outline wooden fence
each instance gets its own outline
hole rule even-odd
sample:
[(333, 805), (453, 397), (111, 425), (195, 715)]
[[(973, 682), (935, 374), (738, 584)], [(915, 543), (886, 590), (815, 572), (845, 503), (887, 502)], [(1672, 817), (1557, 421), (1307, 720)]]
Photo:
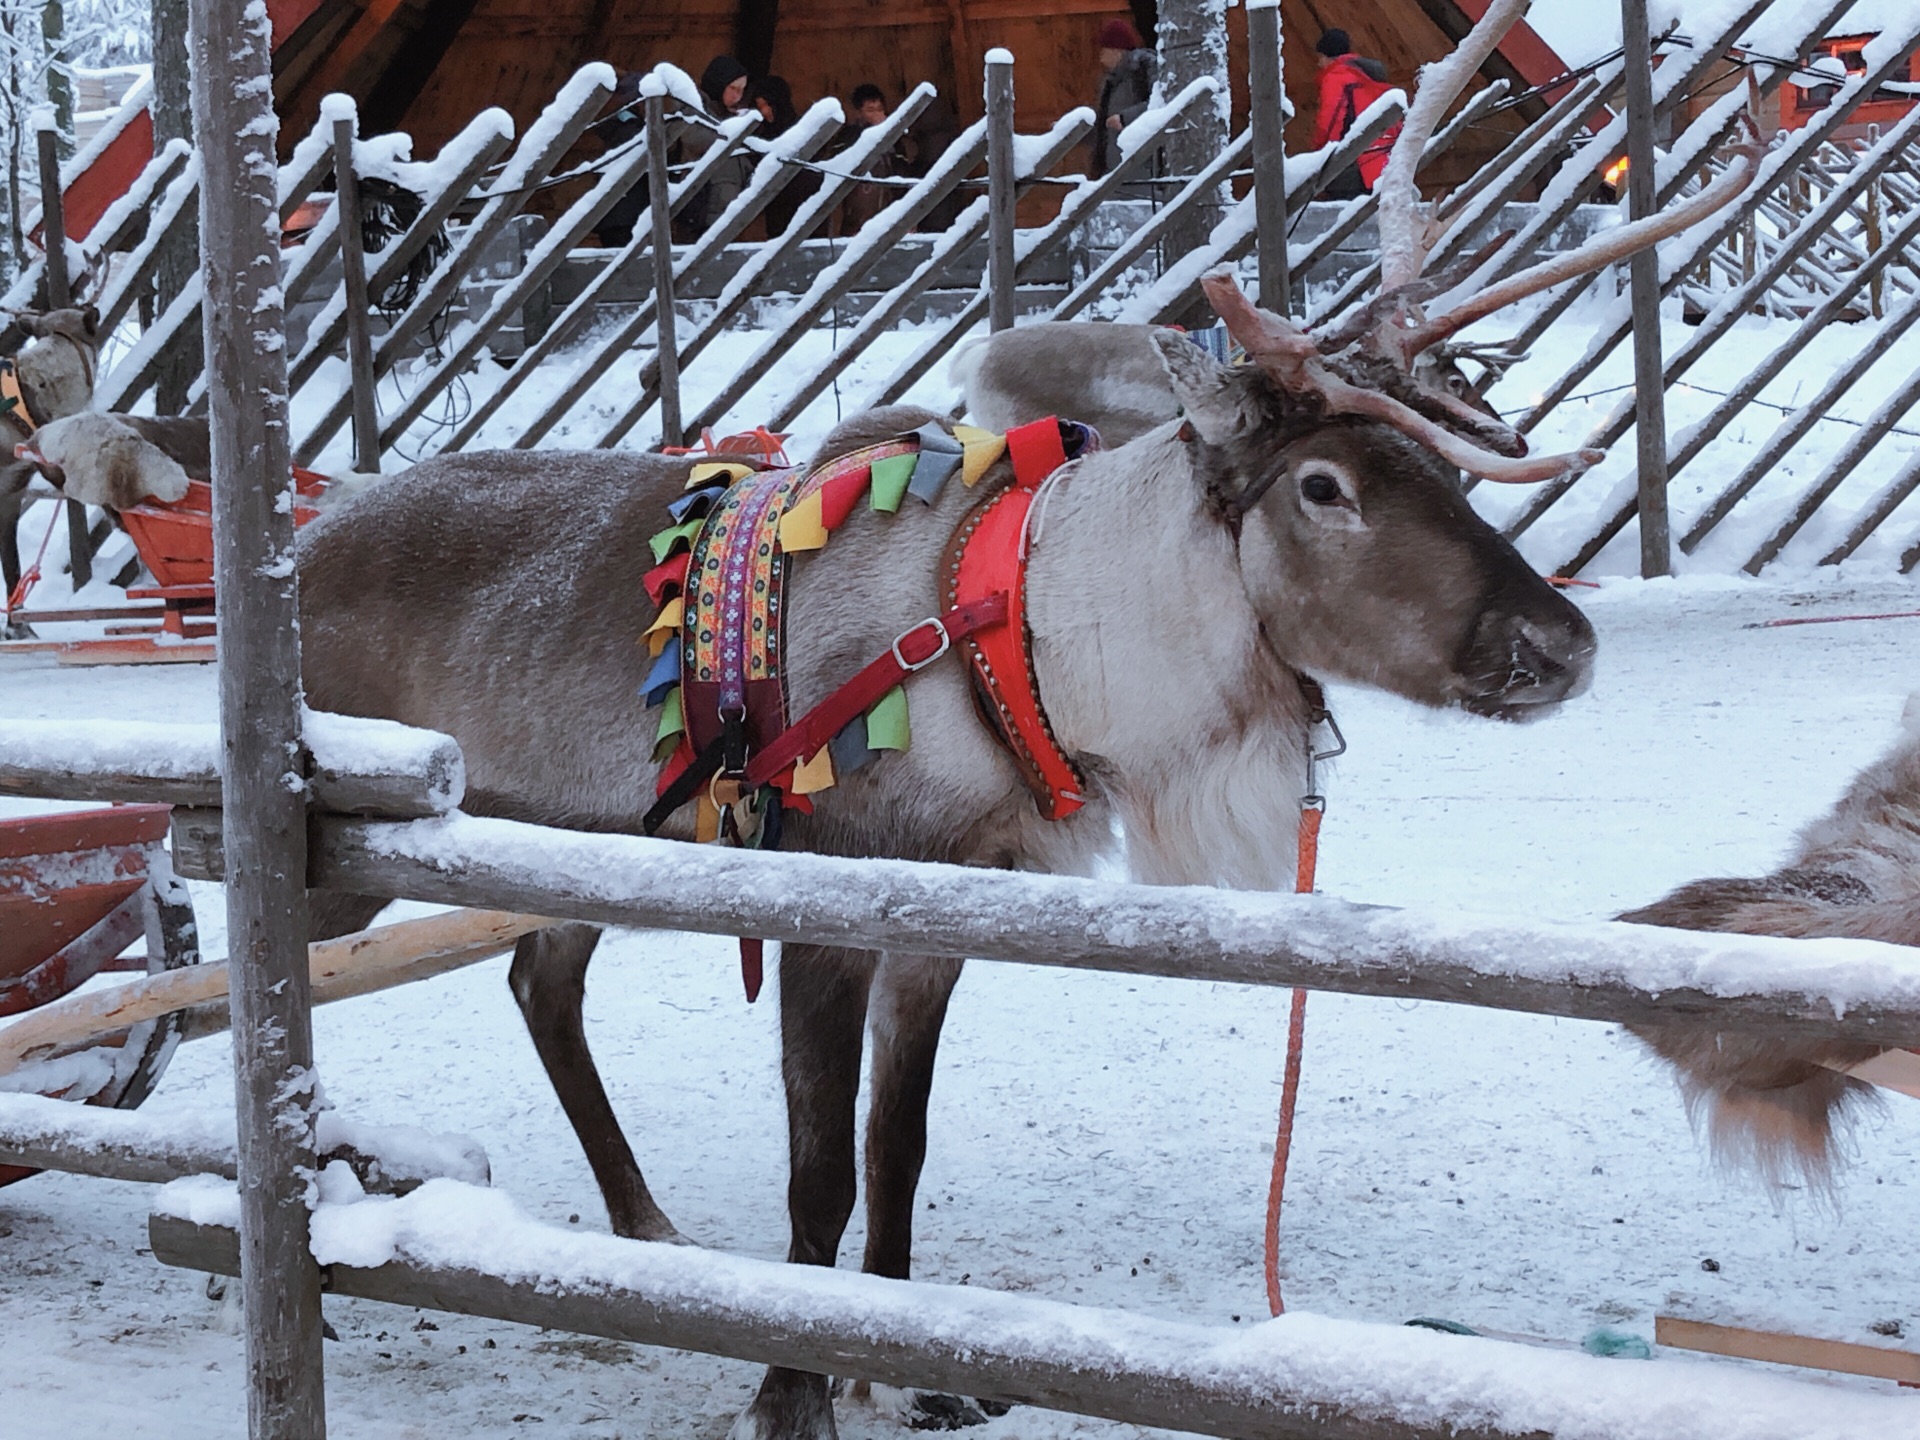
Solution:
[[(934, 99), (925, 85), (845, 151), (820, 160), (839, 128), (837, 106), (822, 101), (775, 141), (761, 142), (751, 116), (728, 121), (698, 161), (660, 186), (663, 220), (684, 210), (723, 165), (752, 162), (745, 190), (694, 242), (657, 246), (648, 220), (613, 252), (580, 245), (696, 118), (658, 113), (640, 136), (580, 170), (555, 172), (611, 95), (611, 71), (586, 66), (517, 142), (505, 114), (488, 110), (405, 182), (419, 187), (419, 214), (376, 252), (343, 263), (340, 173), (388, 174), (383, 146), (351, 142), (352, 110), (337, 98), (280, 172), (280, 213), (323, 202), (302, 243), (285, 252), (286, 304), (315, 311), (290, 361), (296, 461), (311, 465), (351, 426), (353, 464), (366, 470), (473, 446), (670, 444), (704, 428), (791, 427), (831, 388), (851, 408), (901, 399), (982, 327), (1042, 318), (1163, 322), (1191, 311), (1204, 270), (1281, 255), (1294, 312), (1330, 321), (1367, 295), (1379, 276), (1368, 250), (1374, 200), (1308, 204), (1323, 182), (1402, 117), (1398, 95), (1382, 100), (1338, 146), (1281, 164), (1250, 128), (1194, 177), (1156, 176), (1161, 137), (1210, 96), (1199, 81), (1133, 125), (1120, 167), (1100, 179), (1053, 174), (1089, 130), (1089, 113), (1073, 111), (1042, 135), (1014, 137), (1005, 104), (959, 135), (927, 176), (888, 182), (891, 200), (852, 238), (822, 239), (836, 212)], [(1711, 356), (1717, 403), (1667, 440), (1669, 484), (1681, 552), (1759, 574), (1784, 554), (1831, 564), (1851, 557), (1896, 519), (1913, 529), (1901, 568), (1920, 564), (1920, 518), (1900, 513), (1920, 482), (1900, 421), (1920, 398), (1920, 370), (1887, 383), (1920, 308), (1920, 114), (1862, 138), (1839, 138), (1850, 115), (1920, 42), (1920, 17), (1896, 19), (1874, 73), (1853, 76), (1805, 126), (1777, 137), (1751, 203), (1702, 225), (1663, 248), (1662, 290), (1699, 323), (1663, 358), (1666, 389), (1699, 400), (1698, 366)], [(1622, 116), (1590, 133), (1589, 117), (1618, 107), (1624, 78), (1617, 60), (1586, 75), (1438, 209), (1452, 224), (1431, 262), (1438, 267), (1492, 236), (1519, 196), (1538, 190), (1515, 235), (1473, 278), (1483, 285), (1611, 215), (1593, 202), (1626, 137)], [(1620, 459), (1516, 500), (1488, 489), (1476, 501), (1547, 570), (1579, 574), (1635, 522), (1631, 387), (1578, 439)], [(1633, 334), (1627, 306), (1597, 307), (1618, 280), (1608, 273), (1564, 286), (1526, 322), (1511, 348), (1574, 356), (1557, 375), (1528, 364), (1519, 429), (1567, 431), (1593, 397), (1595, 375)], [(149, 285), (160, 233), (198, 197), (199, 161), (177, 147), (162, 153), (82, 248), (110, 322), (125, 320)], [(1805, 54), (1846, 8), (1828, 0), (1781, 22), (1782, 0), (1751, 0), (1654, 71), (1655, 116), (1676, 116), (1763, 15)], [(101, 377), (99, 403), (130, 408), (153, 387), (162, 355), (199, 325), (200, 291), (191, 285)], [(1732, 93), (1680, 128), (1659, 171), (1663, 203), (1703, 184), (1744, 97)], [(1870, 337), (1790, 411), (1762, 393), (1834, 325), (1867, 322)], [(1215, 205), (1230, 184), (1224, 217), (1206, 246), (1168, 258), (1161, 243), (1195, 207)], [(751, 243), (741, 238), (797, 178), (815, 186), (780, 235)], [(1498, 85), (1480, 91), (1428, 145), (1432, 162), (1505, 98)], [(580, 192), (529, 244), (523, 217), (536, 190), (569, 179)], [(1740, 321), (1753, 314), (1796, 322), (1779, 343), (1741, 365)], [(881, 380), (849, 383), (877, 341), (908, 332), (912, 343)], [(1059, 200), (1052, 219), (1016, 230), (1010, 197), (1044, 184)], [(1746, 61), (1763, 100), (1796, 74), (1788, 62)], [(380, 298), (410, 275), (410, 302), (369, 322), (361, 291)], [(1839, 418), (1853, 396), (1880, 391), (1886, 398), (1856, 423)], [(1254, 178), (1283, 175), (1284, 203), (1264, 202)], [(35, 266), (7, 299), (22, 304), (48, 277)], [(1820, 514), (1818, 555), (1793, 543)], [(920, 231), (931, 212), (958, 207), (944, 231)], [(828, 353), (796, 347), (825, 328), (834, 334)], [(1771, 432), (1760, 446), (1732, 443), (1759, 421)], [(729, 332), (752, 331), (752, 350), (716, 344)], [(1788, 470), (1817, 472), (1795, 492), (1779, 483)], [(684, 93), (684, 78), (662, 69), (658, 88)]]
[[(405, 751), (384, 735), (378, 768), (358, 773), (352, 740), (316, 718), (312, 729), (332, 778), (317, 802), (303, 877), (314, 885), (442, 902), (511, 906), (558, 918), (1223, 982), (1410, 997), (1623, 1023), (1699, 1022), (1736, 1033), (1920, 1045), (1920, 974), (1904, 948), (1395, 911), (1321, 896), (1247, 895), (802, 854), (746, 851), (477, 819), (456, 812), (458, 763), (445, 737), (417, 734)], [(956, 1287), (855, 1276), (563, 1230), (529, 1221), (504, 1197), (486, 1202), (498, 1221), (473, 1237), (474, 1196), (454, 1196), (444, 1183), (415, 1197), (393, 1254), (379, 1263), (326, 1263), (329, 1292), (474, 1315), (1246, 1440), (1451, 1440), (1551, 1434), (1573, 1393), (1593, 1428), (1619, 1440), (1657, 1440), (1672, 1418), (1646, 1400), (1636, 1368), (1488, 1340), (1417, 1336), (1404, 1328), (1293, 1316), (1260, 1333), (1176, 1323)], [(0, 1097), (0, 1158), (90, 1174), (151, 1180), (231, 1171), (234, 1157), (221, 1138), (26, 1097)], [(79, 737), (62, 763), (51, 726), (0, 735), (0, 794), (217, 800), (210, 727), (178, 727), (152, 737), (152, 755)], [(160, 1194), (149, 1234), (161, 1262), (238, 1274), (238, 1204), (227, 1182), (201, 1178)], [(177, 810), (173, 848), (180, 873), (207, 880), (225, 877), (230, 815), (206, 808)], [(1780, 1381), (1779, 1397), (1861, 1408), (1862, 1423), (1904, 1424), (1898, 1396), (1836, 1395)], [(1806, 1411), (1744, 1405), (1726, 1433), (1744, 1440), (1791, 1440)], [(1696, 1368), (1686, 1380), (1693, 1396), (1733, 1395), (1752, 1378)], [(327, 813), (325, 807), (378, 795), (413, 819)], [(466, 1150), (441, 1174), (483, 1184), (485, 1158)], [(435, 1172), (417, 1160), (389, 1168), (402, 1189)], [(1350, 1382), (1353, 1355), (1368, 1356), (1364, 1394)], [(1516, 1354), (1529, 1356), (1525, 1383), (1507, 1379)]]

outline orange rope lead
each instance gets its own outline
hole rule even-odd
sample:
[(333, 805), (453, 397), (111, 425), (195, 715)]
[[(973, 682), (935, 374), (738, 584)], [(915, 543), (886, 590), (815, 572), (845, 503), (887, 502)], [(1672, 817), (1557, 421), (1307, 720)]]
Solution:
[(9, 616), (23, 605), (28, 595), (41, 577), (41, 567), (49, 547), (52, 536), (64, 512), (64, 504), (57, 503), (52, 506), (53, 517), (42, 540), (34, 561), (25, 571), (11, 594), (6, 597), (6, 612)]
[[(1277, 1316), (1285, 1312), (1279, 1277), (1279, 1227), (1301, 1069), (1307, 990), (1295, 988), (1292, 994), (1279, 1120), (1265, 1221), (1264, 1272), (1270, 1313)], [(1314, 889), (1320, 829), (1324, 811), (1318, 804), (1303, 804), (1299, 824), (1296, 893), (1308, 894)]]

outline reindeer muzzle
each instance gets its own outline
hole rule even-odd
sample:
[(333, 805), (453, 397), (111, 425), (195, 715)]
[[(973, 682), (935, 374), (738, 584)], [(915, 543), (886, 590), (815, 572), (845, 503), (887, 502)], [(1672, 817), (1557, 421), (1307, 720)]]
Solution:
[(1576, 606), (1550, 591), (1517, 607), (1489, 606), (1479, 617), (1457, 663), (1458, 701), (1466, 711), (1484, 717), (1518, 722), (1541, 718), (1565, 701), (1583, 693), (1591, 683), (1596, 641), (1592, 626)]
[(48, 480), (56, 486), (63, 486), (65, 478), (63, 469), (43, 455), (32, 441), (24, 441), (16, 444), (13, 452), (16, 459), (30, 463)]

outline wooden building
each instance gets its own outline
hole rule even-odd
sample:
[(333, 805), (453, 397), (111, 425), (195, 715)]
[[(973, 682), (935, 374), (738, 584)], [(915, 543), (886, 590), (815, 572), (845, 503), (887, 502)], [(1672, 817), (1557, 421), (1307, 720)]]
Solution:
[[(311, 127), (323, 95), (339, 89), (357, 98), (367, 131), (406, 130), (415, 137), (417, 154), (431, 154), (485, 104), (503, 106), (524, 126), (582, 63), (601, 59), (628, 71), (670, 60), (695, 76), (715, 54), (735, 54), (753, 71), (787, 77), (801, 106), (824, 95), (846, 96), (857, 83), (874, 82), (895, 99), (920, 80), (932, 81), (967, 121), (982, 112), (982, 56), (1000, 45), (1016, 55), (1017, 124), (1030, 132), (1098, 94), (1095, 34), (1103, 20), (1130, 16), (1151, 41), (1155, 0), (1056, 0), (273, 0), (276, 33), (275, 86), (284, 146)], [(1485, 0), (1378, 0), (1363, 6), (1324, 0), (1282, 0), (1287, 88), (1297, 111), (1292, 143), (1304, 146), (1314, 107), (1316, 71), (1313, 43), (1328, 24), (1347, 28), (1358, 52), (1382, 59), (1395, 83), (1410, 84), (1417, 66), (1441, 57), (1484, 7)], [(1516, 31), (1484, 72), (1510, 78), (1518, 91), (1548, 81), (1563, 68), (1537, 36)], [(1497, 117), (1463, 144), (1449, 171), (1463, 174), (1540, 109), (1537, 101)], [(1244, 10), (1228, 11), (1236, 119), (1245, 114)]]

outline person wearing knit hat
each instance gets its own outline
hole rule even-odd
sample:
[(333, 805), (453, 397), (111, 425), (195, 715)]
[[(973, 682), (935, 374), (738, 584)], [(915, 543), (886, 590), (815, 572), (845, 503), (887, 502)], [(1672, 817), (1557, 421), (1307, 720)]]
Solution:
[(1121, 157), (1116, 140), (1120, 131), (1146, 109), (1150, 99), (1157, 63), (1155, 53), (1146, 47), (1137, 29), (1128, 20), (1116, 18), (1103, 23), (1098, 32), (1097, 41), (1103, 76), (1096, 107), (1096, 124), (1092, 134), (1089, 174), (1098, 177), (1114, 167)]
[[(1331, 27), (1316, 41), (1319, 73), (1317, 114), (1311, 148), (1320, 150), (1346, 136), (1360, 114), (1389, 90), (1386, 68), (1379, 61), (1354, 54), (1347, 31)], [(1355, 163), (1344, 168), (1319, 191), (1327, 199), (1351, 199), (1372, 189), (1401, 130), (1396, 124), (1365, 150)]]

